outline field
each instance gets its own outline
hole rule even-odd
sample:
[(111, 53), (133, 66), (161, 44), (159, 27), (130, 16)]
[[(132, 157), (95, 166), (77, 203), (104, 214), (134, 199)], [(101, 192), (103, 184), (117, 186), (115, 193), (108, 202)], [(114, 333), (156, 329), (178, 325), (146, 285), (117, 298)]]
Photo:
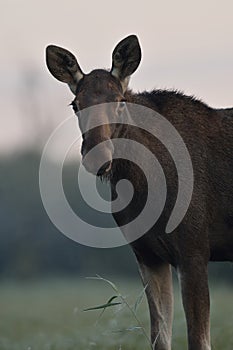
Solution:
[[(120, 291), (130, 305), (131, 310), (126, 306), (119, 305), (107, 308), (100, 318), (101, 310), (96, 310), (84, 312), (83, 309), (106, 303), (115, 293), (111, 287), (103, 281), (82, 279), (80, 278), (76, 280), (58, 280), (24, 283), (2, 283), (0, 287), (0, 307), (1, 311), (0, 326), (0, 350), (102, 350), (106, 349), (125, 350), (150, 349), (147, 339), (140, 326), (144, 326), (144, 332), (148, 333), (149, 327), (147, 306), (145, 300), (138, 297), (142, 292), (140, 281), (114, 281)], [(213, 350), (233, 350), (233, 289), (225, 286), (211, 287), (211, 304), (212, 308), (211, 319)], [(173, 342), (173, 350), (179, 350), (187, 349), (185, 323), (178, 290), (176, 288), (175, 297), (175, 316)], [(132, 314), (132, 308), (136, 301), (142, 301), (138, 306), (136, 314), (138, 321)], [(121, 301), (116, 298), (112, 302)]]

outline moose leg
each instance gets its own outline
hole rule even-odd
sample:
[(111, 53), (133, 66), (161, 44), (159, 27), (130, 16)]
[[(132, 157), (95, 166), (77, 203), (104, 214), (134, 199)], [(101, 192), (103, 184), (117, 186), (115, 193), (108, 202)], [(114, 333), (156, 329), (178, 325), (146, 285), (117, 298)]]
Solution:
[(186, 318), (188, 334), (188, 350), (211, 350), (210, 341), (210, 329), (209, 310), (210, 308), (209, 297), (208, 278), (207, 263), (202, 260), (202, 258), (195, 258), (191, 257), (189, 261), (185, 261), (179, 269), (182, 292), (182, 297)]
[(153, 350), (170, 350), (171, 348), (172, 325), (173, 315), (173, 296), (172, 275), (171, 266), (167, 263), (161, 262), (152, 267), (149, 267), (141, 263), (140, 264), (140, 270), (143, 282), (146, 287), (146, 293), (149, 306), (150, 317), (151, 323), (151, 339), (153, 346)]

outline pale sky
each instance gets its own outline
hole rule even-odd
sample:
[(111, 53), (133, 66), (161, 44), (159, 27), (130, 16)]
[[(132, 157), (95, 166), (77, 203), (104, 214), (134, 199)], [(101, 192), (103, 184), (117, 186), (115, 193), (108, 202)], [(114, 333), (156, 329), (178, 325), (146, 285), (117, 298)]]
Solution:
[[(63, 1), (1, 0), (0, 26), (1, 54), (0, 70), (1, 74), (0, 85), (1, 126), (0, 131), (0, 153), (17, 150), (23, 144), (32, 142), (35, 137), (40, 135), (41, 130), (51, 130), (62, 120), (69, 116), (71, 111), (67, 106), (73, 96), (65, 85), (55, 80), (49, 73), (45, 65), (44, 56), (45, 47), (51, 43), (67, 48), (75, 54), (84, 72), (97, 68), (109, 68), (111, 64), (111, 54), (114, 47), (122, 38), (133, 33), (137, 35), (142, 46), (143, 58), (139, 68), (132, 77), (130, 85), (134, 91), (156, 88), (176, 88), (188, 94), (192, 94), (214, 107), (233, 107), (233, 0), (178, 1), (128, 1), (124, 0), (112, 1), (69, 0)], [(35, 88), (29, 90), (27, 82), (31, 76), (30, 72), (35, 75), (31, 84)]]

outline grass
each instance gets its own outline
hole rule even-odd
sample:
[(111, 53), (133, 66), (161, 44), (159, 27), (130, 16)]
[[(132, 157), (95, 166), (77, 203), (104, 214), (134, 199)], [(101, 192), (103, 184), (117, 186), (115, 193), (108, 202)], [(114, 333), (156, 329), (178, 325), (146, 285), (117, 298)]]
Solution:
[[(125, 350), (150, 349), (143, 333), (149, 334), (149, 319), (145, 297), (137, 307), (137, 318), (141, 321), (139, 325), (129, 308), (122, 304), (106, 308), (104, 314), (102, 309), (85, 312), (82, 310), (107, 303), (114, 294), (111, 286), (101, 281), (87, 280), (83, 279), (78, 281), (64, 279), (39, 282), (23, 283), (5, 283), (0, 285), (0, 308), (1, 312), (0, 325), (0, 350), (102, 350), (106, 349)], [(211, 288), (211, 318), (213, 350), (233, 350), (233, 289), (229, 287), (219, 286)], [(187, 349), (185, 323), (179, 295), (176, 290), (175, 297), (175, 316), (173, 342), (173, 350), (180, 350)], [(135, 305), (142, 290), (141, 281), (113, 281), (128, 305)], [(109, 302), (117, 302), (120, 300), (116, 298)], [(139, 326), (143, 326), (143, 331)]]

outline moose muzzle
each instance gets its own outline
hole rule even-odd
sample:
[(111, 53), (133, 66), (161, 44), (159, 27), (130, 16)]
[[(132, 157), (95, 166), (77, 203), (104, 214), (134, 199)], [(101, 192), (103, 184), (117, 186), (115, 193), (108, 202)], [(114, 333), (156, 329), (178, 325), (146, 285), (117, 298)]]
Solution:
[(86, 147), (88, 141), (84, 140), (83, 143), (81, 152), (82, 154), (82, 163), (87, 171), (97, 176), (102, 176), (110, 172), (112, 165), (112, 163), (114, 148), (112, 141), (109, 139), (100, 142), (94, 146), (91, 147), (93, 148)]

